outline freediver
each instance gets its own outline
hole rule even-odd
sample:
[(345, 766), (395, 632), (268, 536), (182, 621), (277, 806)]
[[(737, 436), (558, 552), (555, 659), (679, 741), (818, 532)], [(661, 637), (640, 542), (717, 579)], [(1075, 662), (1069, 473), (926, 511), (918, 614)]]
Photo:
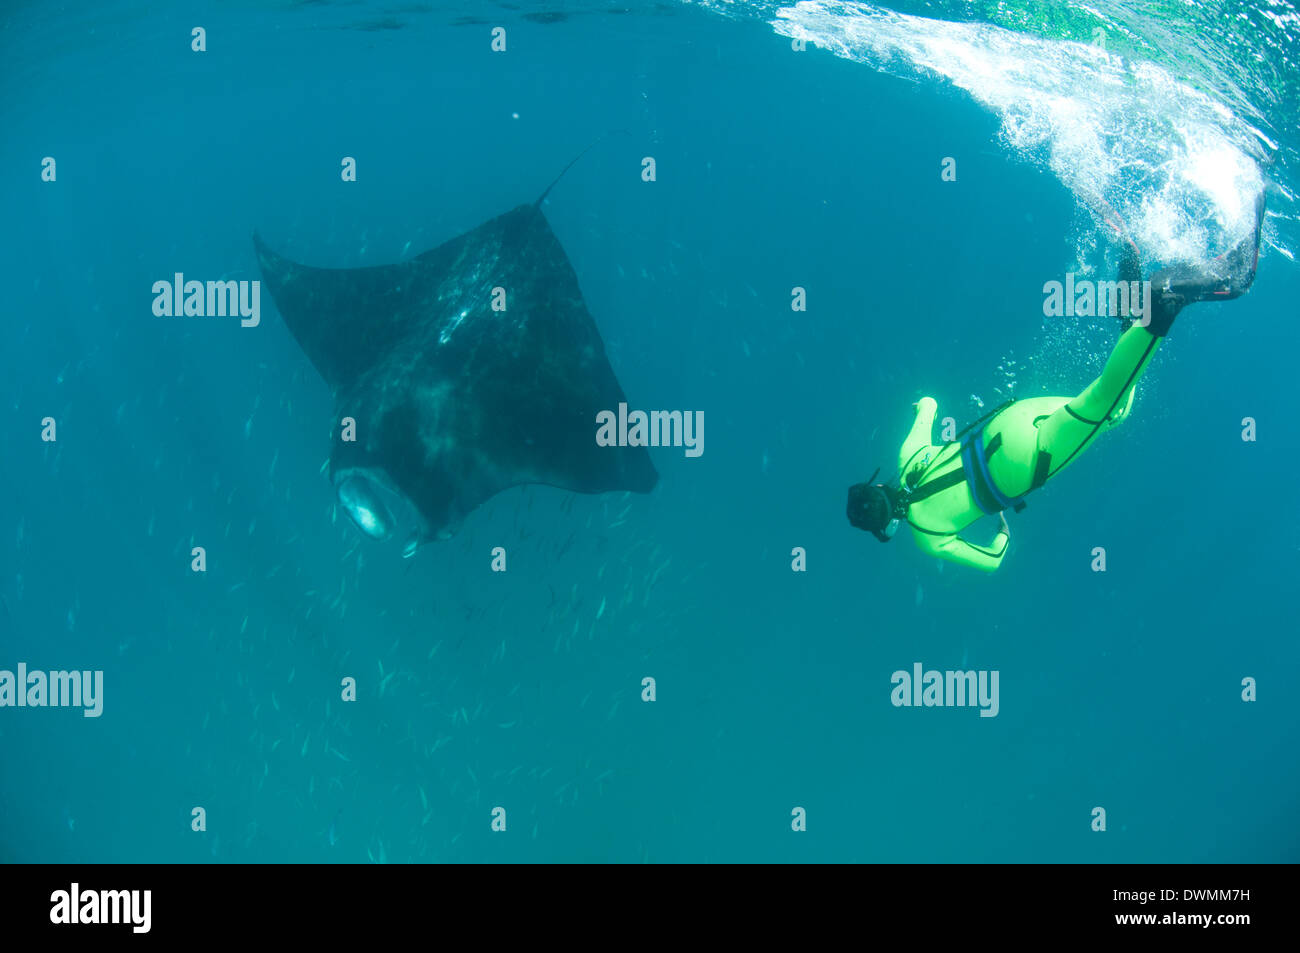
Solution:
[[(1230, 300), (1247, 292), (1257, 269), (1264, 196), (1256, 199), (1254, 233), (1207, 267), (1180, 266), (1159, 271), (1151, 279), (1147, 315), (1141, 320), (1130, 317), (1100, 376), (1074, 398), (1045, 396), (1009, 401), (994, 409), (943, 446), (931, 443), (938, 402), (928, 396), (915, 403), (916, 417), (899, 454), (899, 476), (889, 484), (866, 482), (848, 488), (848, 522), (887, 543), (905, 521), (919, 546), (932, 555), (990, 572), (1001, 566), (1011, 537), (1003, 511), (1024, 509), (1024, 497), (1073, 462), (1098, 434), (1126, 420), (1132, 407), (1136, 385), (1181, 309), (1196, 302)], [(957, 534), (983, 517), (997, 514), (999, 530), (988, 548), (970, 543)], [(1122, 282), (1141, 278), (1135, 246), (1127, 243), (1119, 270)]]

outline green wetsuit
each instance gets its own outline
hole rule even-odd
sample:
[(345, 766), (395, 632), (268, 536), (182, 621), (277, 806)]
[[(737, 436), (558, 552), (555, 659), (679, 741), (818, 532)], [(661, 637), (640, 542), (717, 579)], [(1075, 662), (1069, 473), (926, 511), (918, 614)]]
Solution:
[[(1049, 478), (1074, 461), (1098, 434), (1125, 420), (1132, 406), (1136, 385), (1162, 340), (1138, 324), (1123, 333), (1099, 377), (1075, 397), (1034, 397), (1013, 402), (983, 425), (984, 446), (995, 446), (994, 437), (1001, 436), (1000, 444), (988, 458), (988, 471), (997, 488), (1005, 497), (1018, 497), (1032, 490), (1040, 453), (1047, 454), (1045, 477)], [(986, 515), (976, 502), (968, 481), (963, 481), (910, 504), (907, 519), (919, 547), (933, 555), (988, 571), (997, 570), (1005, 556), (1009, 536), (1000, 531), (988, 548), (976, 546), (956, 534)], [(913, 491), (963, 465), (960, 441), (937, 446), (930, 441), (938, 402), (926, 396), (916, 404), (916, 418), (899, 454), (900, 479)]]

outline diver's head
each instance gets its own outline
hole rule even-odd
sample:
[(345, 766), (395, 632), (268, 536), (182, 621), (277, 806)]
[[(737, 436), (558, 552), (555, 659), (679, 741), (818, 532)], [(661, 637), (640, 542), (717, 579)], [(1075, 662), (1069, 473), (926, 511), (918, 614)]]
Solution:
[(887, 487), (881, 484), (860, 483), (850, 487), (848, 493), (847, 515), (850, 523), (857, 528), (872, 533), (882, 542), (888, 542), (897, 531), (899, 520), (894, 496)]

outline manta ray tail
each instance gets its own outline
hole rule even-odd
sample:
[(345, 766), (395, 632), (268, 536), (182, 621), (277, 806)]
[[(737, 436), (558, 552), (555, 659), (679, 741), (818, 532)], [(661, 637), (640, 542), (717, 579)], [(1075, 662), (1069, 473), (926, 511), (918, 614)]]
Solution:
[(535, 202), (534, 207), (539, 208), (549, 193), (568, 171), (575, 164), (593, 148), (611, 135), (618, 134), (631, 134), (626, 130), (612, 130), (599, 136), (570, 161), (543, 192)]

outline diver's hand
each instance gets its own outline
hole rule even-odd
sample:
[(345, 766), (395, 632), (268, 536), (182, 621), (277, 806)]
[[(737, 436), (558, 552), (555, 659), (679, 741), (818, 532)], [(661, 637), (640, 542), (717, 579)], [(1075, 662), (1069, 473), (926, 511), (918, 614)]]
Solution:
[(999, 515), (999, 531), (1005, 534), (1009, 537), (1009, 528), (1006, 520), (1004, 514), (1000, 512)]

